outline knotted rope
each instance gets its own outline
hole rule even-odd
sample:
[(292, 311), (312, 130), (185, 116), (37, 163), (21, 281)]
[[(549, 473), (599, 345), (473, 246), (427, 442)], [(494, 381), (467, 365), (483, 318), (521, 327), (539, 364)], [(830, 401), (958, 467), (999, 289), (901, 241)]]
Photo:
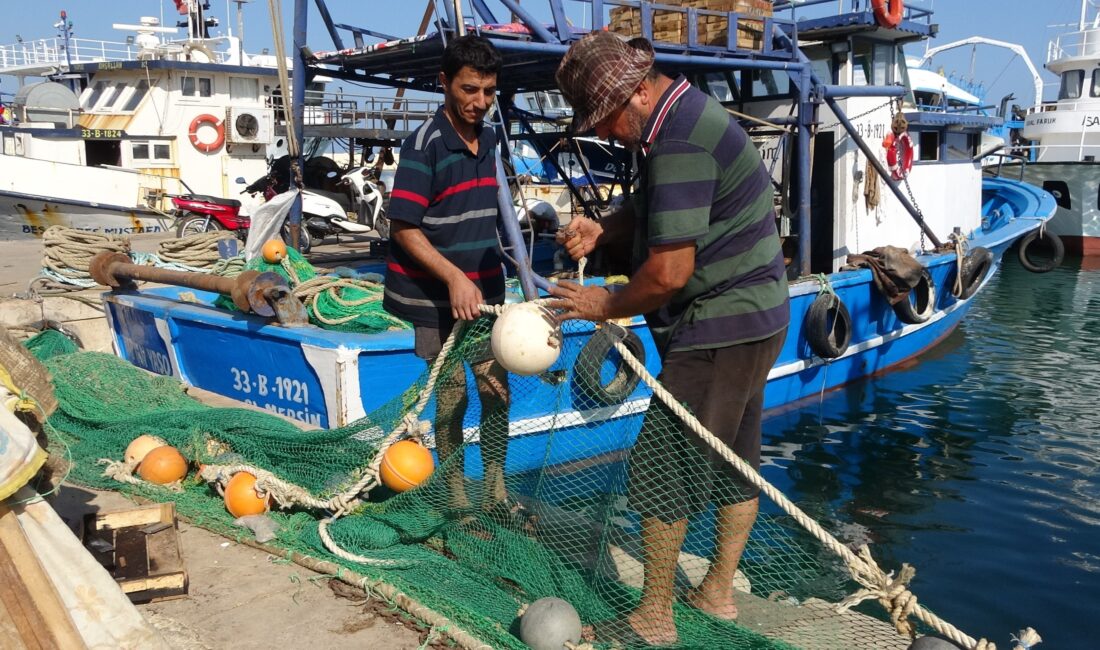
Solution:
[(131, 250), (130, 240), (125, 237), (83, 231), (61, 226), (52, 226), (43, 233), (44, 256), (42, 262), (43, 268), (39, 275), (31, 281), (32, 285), (39, 284), (53, 285), (48, 288), (70, 289), (75, 288), (88, 288), (98, 286), (89, 273), (89, 267), (92, 257), (102, 252), (119, 252), (129, 254)]
[(218, 249), (218, 242), (227, 239), (234, 239), (235, 235), (228, 231), (212, 231), (165, 240), (159, 244), (157, 256), (160, 262), (158, 266), (174, 267), (178, 270), (206, 272), (211, 271), (222, 259)]

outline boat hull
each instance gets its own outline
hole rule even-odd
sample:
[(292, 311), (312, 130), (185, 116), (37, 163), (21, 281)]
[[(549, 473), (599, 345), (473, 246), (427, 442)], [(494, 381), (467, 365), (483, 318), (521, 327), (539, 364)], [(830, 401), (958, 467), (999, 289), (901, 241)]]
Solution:
[[(1046, 230), (1061, 237), (1068, 253), (1086, 256), (1100, 256), (1100, 207), (1097, 202), (1097, 182), (1098, 166), (1090, 162), (1038, 162), (1027, 164), (1023, 170), (1023, 181), (1062, 195), (1057, 197), (1059, 206), (1055, 215), (1050, 221)], [(1009, 176), (1013, 172), (1004, 172)]]
[(131, 207), (108, 205), (25, 194), (0, 190), (0, 240), (40, 238), (48, 227), (57, 225), (95, 233), (125, 235), (168, 231), (172, 225), (170, 219), (154, 212)]
[[(106, 311), (118, 354), (136, 366), (321, 427), (343, 426), (395, 400), (424, 373), (425, 365), (413, 352), (413, 336), (409, 330), (363, 335), (332, 332), (310, 327), (280, 327), (260, 319), (211, 307), (215, 295), (191, 290), (198, 302), (180, 300), (181, 289), (169, 287), (139, 292), (105, 294)], [(974, 300), (994, 277), (1004, 252), (1016, 240), (1039, 227), (1054, 211), (1053, 198), (1037, 189), (992, 178), (984, 202), (989, 217), (984, 230), (973, 234), (969, 245), (991, 249), (994, 260), (974, 295), (962, 301), (950, 294), (956, 272), (956, 257), (952, 252), (918, 256), (936, 285), (935, 313), (922, 324), (904, 324), (875, 287), (870, 270), (842, 271), (829, 276), (830, 285), (852, 313), (852, 342), (840, 357), (827, 361), (812, 354), (804, 330), (805, 315), (822, 288), (816, 279), (795, 283), (791, 287), (791, 323), (780, 357), (771, 371), (765, 393), (765, 409), (771, 413), (914, 359), (948, 335), (962, 321)], [(517, 472), (609, 454), (628, 448), (633, 440), (624, 440), (623, 430), (633, 431), (649, 403), (650, 391), (642, 384), (619, 405), (594, 407), (574, 384), (573, 368), (578, 353), (594, 330), (589, 323), (569, 327), (562, 357), (552, 369), (560, 370), (559, 380), (513, 376), (513, 399), (510, 414), (509, 472)], [(661, 367), (653, 342), (640, 318), (629, 325), (644, 343), (647, 367), (655, 376)], [(481, 463), (469, 462), (466, 470), (476, 478)], [(470, 445), (470, 461), (476, 461), (479, 449)], [(429, 420), (434, 407), (430, 403), (424, 415)]]

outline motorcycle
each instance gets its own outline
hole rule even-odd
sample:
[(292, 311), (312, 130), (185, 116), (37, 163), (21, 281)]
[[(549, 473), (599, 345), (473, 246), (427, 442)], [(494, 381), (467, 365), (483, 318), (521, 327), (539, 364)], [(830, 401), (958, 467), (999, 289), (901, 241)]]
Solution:
[[(181, 238), (190, 235), (221, 230), (231, 231), (242, 242), (246, 240), (251, 221), (249, 216), (242, 214), (243, 206), (242, 201), (206, 195), (186, 194), (182, 195), (169, 195), (175, 210), (176, 237)], [(299, 240), (299, 246), (302, 252), (308, 252), (312, 244), (312, 235), (303, 228)], [(289, 243), (289, 224), (284, 224), (281, 230), (281, 237)], [(237, 179), (239, 183), (243, 183), (245, 179)]]

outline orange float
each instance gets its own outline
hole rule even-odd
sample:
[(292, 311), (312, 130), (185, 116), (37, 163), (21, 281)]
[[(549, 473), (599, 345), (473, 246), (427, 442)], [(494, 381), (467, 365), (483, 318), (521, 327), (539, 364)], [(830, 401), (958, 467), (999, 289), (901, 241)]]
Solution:
[[(192, 145), (195, 149), (203, 153), (211, 153), (221, 148), (225, 141), (225, 130), (224, 121), (210, 114), (201, 114), (192, 120), (189, 127), (189, 138)], [(212, 142), (207, 143), (200, 140), (197, 134), (199, 129), (205, 125), (215, 128), (216, 136)]]
[(889, 132), (883, 142), (883, 146), (887, 151), (887, 163), (893, 180), (903, 180), (907, 178), (912, 168), (914, 160), (915, 146), (908, 132), (904, 131), (897, 136)]
[(272, 264), (280, 263), (287, 255), (287, 248), (284, 242), (277, 239), (266, 241), (262, 248), (262, 256), (265, 262)]
[(871, 6), (876, 21), (880, 26), (893, 29), (899, 26), (903, 16), (904, 7), (903, 0), (871, 0)]
[(138, 467), (138, 474), (146, 481), (157, 484), (168, 484), (180, 480), (186, 475), (188, 466), (187, 460), (173, 447), (165, 445), (153, 449), (147, 453)]
[(167, 445), (166, 441), (158, 437), (147, 434), (143, 434), (132, 441), (127, 447), (124, 453), (124, 460), (129, 464), (133, 466), (139, 465), (149, 452), (159, 447)]
[(434, 470), (434, 460), (430, 451), (421, 445), (410, 440), (402, 440), (392, 445), (384, 454), (380, 469), (380, 477), (384, 485), (396, 492), (403, 492), (417, 486), (429, 477)]
[(255, 487), (257, 479), (253, 474), (241, 471), (233, 475), (226, 485), (224, 492), (224, 500), (227, 510), (235, 517), (263, 514), (270, 509), (270, 498), (260, 494)]

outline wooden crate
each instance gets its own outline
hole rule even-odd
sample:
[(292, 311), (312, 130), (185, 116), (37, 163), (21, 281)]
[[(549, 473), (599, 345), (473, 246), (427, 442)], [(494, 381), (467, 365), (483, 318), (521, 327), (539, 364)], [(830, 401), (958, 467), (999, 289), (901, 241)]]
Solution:
[(118, 511), (92, 513), (86, 515), (84, 544), (98, 561), (111, 573), (124, 593), (134, 602), (146, 602), (182, 596), (187, 593), (188, 580), (179, 546), (178, 529), (174, 505), (168, 502)]
[[(738, 22), (737, 47), (744, 49), (761, 50), (763, 42), (763, 18), (772, 16), (772, 5), (770, 0), (665, 0), (661, 4), (724, 12), (735, 11), (743, 16)], [(659, 42), (679, 44), (686, 44), (688, 40), (687, 12), (663, 10), (653, 10), (653, 39)], [(697, 17), (697, 42), (704, 45), (726, 46), (728, 42), (729, 21), (727, 16), (703, 15)], [(614, 7), (610, 11), (609, 31), (632, 37), (641, 35), (641, 19), (640, 10), (627, 7)]]

